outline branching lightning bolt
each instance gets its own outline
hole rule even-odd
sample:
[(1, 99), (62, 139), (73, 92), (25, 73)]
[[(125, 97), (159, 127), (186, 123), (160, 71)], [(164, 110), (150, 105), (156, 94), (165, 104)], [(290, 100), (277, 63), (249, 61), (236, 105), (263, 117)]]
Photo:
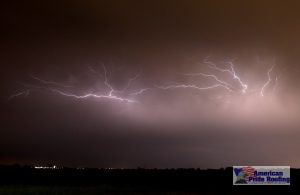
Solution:
[(21, 83), (19, 83), (27, 89), (25, 89), (9, 96), (8, 99), (9, 100), (14, 99), (12, 98), (23, 97), (28, 97), (32, 91), (35, 91), (41, 89), (41, 87), (29, 84)]
[(108, 96), (112, 96), (112, 95), (114, 91), (113, 87), (109, 84), (107, 76), (107, 71), (105, 66), (103, 64), (104, 76), (104, 84), (110, 89), (109, 94)]
[(60, 83), (57, 82), (44, 80), (35, 76), (31, 75), (30, 76), (31, 78), (36, 80), (46, 85), (52, 85), (60, 87), (69, 88), (74, 87), (70, 85), (64, 85)]
[(29, 89), (22, 91), (12, 95), (8, 97), (8, 100), (10, 100), (17, 97), (21, 96), (26, 97), (28, 97), (31, 91), (32, 90)]
[(234, 79), (238, 80), (238, 81), (242, 87), (242, 92), (245, 93), (246, 93), (246, 91), (248, 87), (248, 85), (243, 82), (239, 76), (238, 77), (234, 69), (234, 65), (233, 62), (229, 61), (230, 62), (226, 62), (230, 64), (231, 69), (231, 73)]
[(59, 94), (64, 96), (71, 97), (78, 99), (82, 99), (91, 97), (98, 98), (103, 98), (115, 100), (124, 101), (129, 103), (133, 103), (137, 101), (135, 101), (130, 99), (124, 98), (123, 98), (113, 95), (112, 96), (110, 92), (109, 95), (99, 95), (91, 93), (90, 93), (83, 95), (76, 95), (71, 93), (67, 93), (57, 89), (50, 89), (54, 92), (60, 93)]
[(228, 72), (231, 76), (232, 74), (233, 79), (237, 80), (240, 85), (242, 88), (241, 92), (242, 90), (243, 94), (244, 92), (245, 94), (248, 87), (248, 85), (244, 83), (238, 75), (237, 76), (235, 69), (234, 71), (234, 66), (233, 61), (227, 61), (226, 63), (230, 65), (230, 69), (223, 69), (219, 68), (216, 64), (210, 61), (208, 61), (208, 58), (205, 58), (203, 62), (204, 63), (206, 64), (211, 68), (221, 72)]
[(166, 90), (169, 89), (184, 88), (190, 88), (200, 90), (204, 90), (211, 89), (219, 87), (224, 87), (223, 85), (217, 84), (205, 87), (200, 87), (196, 85), (192, 85), (178, 84), (180, 85), (176, 85), (162, 86), (158, 86), (156, 87), (162, 89)]
[[(108, 92), (99, 94), (100, 93), (86, 93), (82, 95), (79, 95), (75, 93), (69, 91), (71, 91), (74, 86), (61, 84), (62, 83), (52, 81), (48, 81), (35, 76), (30, 75), (31, 78), (40, 82), (44, 86), (40, 87), (36, 87), (33, 85), (26, 85), (27, 89), (17, 93), (10, 96), (9, 99), (12, 99), (21, 96), (28, 96), (31, 91), (34, 90), (41, 89), (45, 89), (63, 96), (70, 97), (78, 99), (94, 98), (107, 99), (125, 102), (132, 103), (138, 102), (134, 99), (131, 99), (135, 96), (140, 95), (149, 90), (150, 88), (135, 89), (135, 90), (130, 92), (128, 89), (130, 88), (132, 83), (140, 77), (140, 73), (136, 75), (128, 81), (126, 86), (125, 86), (123, 90), (115, 90), (113, 86), (110, 83), (108, 77), (108, 73), (106, 68), (103, 64), (102, 66), (104, 73), (103, 75), (95, 71), (92, 67), (88, 67), (90, 71), (91, 71), (96, 74), (99, 74), (102, 78), (103, 79), (104, 77), (103, 83), (108, 90)], [(118, 92), (118, 94), (122, 94), (122, 96), (118, 95), (115, 94)], [(68, 87), (68, 92), (66, 92), (66, 87), (67, 89)]]
[[(124, 101), (129, 103), (133, 103), (137, 101), (135, 100), (115, 95), (114, 94), (114, 93), (119, 90), (115, 90), (111, 84), (109, 82), (107, 71), (106, 67), (103, 64), (102, 66), (104, 73), (104, 84), (109, 90), (107, 94), (99, 94), (89, 93), (82, 95), (77, 95), (73, 93), (68, 93), (58, 89), (51, 89), (52, 91), (64, 96), (71, 97), (78, 99), (82, 99), (91, 97), (98, 98), (104, 98), (113, 100)], [(133, 78), (129, 79), (128, 83), (122, 91), (123, 92), (130, 87), (131, 83), (137, 79), (140, 75), (138, 74)], [(148, 89), (140, 89), (139, 91), (135, 93), (131, 93), (130, 95), (137, 95), (142, 93), (146, 91)], [(93, 72), (97, 72), (94, 70), (93, 68)]]
[[(183, 74), (186, 76), (200, 76), (212, 78), (218, 83), (208, 86), (204, 87), (200, 87), (196, 85), (181, 84), (177, 85), (161, 86), (157, 88), (163, 89), (167, 89), (186, 88), (190, 88), (200, 90), (206, 90), (215, 88), (222, 87), (229, 91), (230, 92), (234, 92), (234, 89), (232, 85), (225, 81), (221, 79), (216, 75), (212, 74), (208, 74), (200, 72), (201, 73), (197, 73)], [(241, 79), (236, 73), (234, 69), (234, 65), (232, 61), (226, 62), (230, 65), (230, 69), (223, 69), (219, 68), (216, 64), (210, 61), (208, 61), (208, 58), (205, 58), (203, 62), (208, 65), (208, 67), (223, 73), (227, 72), (232, 76), (234, 80), (237, 80), (239, 84), (242, 88), (241, 92), (245, 94), (248, 87), (248, 85), (244, 83)]]
[[(32, 91), (43, 90), (47, 90), (62, 96), (78, 99), (96, 98), (101, 99), (106, 99), (123, 102), (132, 103), (138, 102), (136, 97), (144, 94), (150, 90), (155, 89), (163, 90), (184, 89), (189, 89), (203, 91), (214, 89), (222, 88), (229, 92), (230, 96), (234, 93), (241, 94), (248, 94), (255, 93), (264, 96), (264, 92), (271, 82), (271, 73), (274, 67), (273, 65), (267, 72), (268, 80), (264, 83), (262, 87), (254, 90), (252, 89), (248, 89), (248, 86), (235, 71), (233, 60), (224, 62), (224, 63), (230, 65), (226, 68), (221, 68), (207, 58), (203, 59), (203, 64), (207, 65), (209, 69), (209, 74), (204, 72), (183, 74), (181, 75), (192, 77), (198, 77), (198, 76), (209, 79), (214, 82), (208, 85), (204, 85), (185, 83), (164, 85), (148, 87), (143, 88), (133, 89), (132, 84), (141, 77), (141, 71), (133, 77), (129, 79), (123, 89), (115, 89), (113, 84), (110, 81), (110, 73), (104, 64), (102, 64), (103, 73), (98, 73), (96, 70), (89, 66), (88, 68), (90, 72), (97, 75), (97, 79), (101, 79), (102, 85), (104, 88), (105, 92), (91, 92), (91, 90), (87, 93), (79, 94), (75, 92), (75, 86), (53, 81), (44, 80), (36, 76), (30, 75), (32, 79), (39, 82), (41, 86), (37, 86), (28, 84), (24, 85), (25, 89), (10, 96), (9, 99), (20, 97), (27, 97)], [(277, 76), (275, 81), (277, 84)]]
[(131, 96), (135, 96), (140, 95), (147, 91), (151, 89), (152, 88), (145, 88), (141, 89), (137, 91), (130, 93)]
[[(233, 87), (228, 83), (219, 79), (216, 75), (213, 75), (201, 73), (192, 73), (190, 74), (185, 74), (183, 75), (190, 76), (199, 76), (210, 77), (217, 81), (220, 84), (217, 87), (221, 86), (225, 88), (229, 91), (232, 92), (231, 88)], [(209, 89), (214, 87), (207, 87)]]
[[(272, 71), (274, 67), (273, 65), (268, 71), (267, 73), (268, 77), (268, 81), (267, 79), (266, 84), (265, 82), (261, 89), (260, 94), (262, 96), (264, 96), (264, 91), (267, 86), (268, 86), (271, 81), (271, 77), (270, 74)], [(277, 78), (276, 76), (276, 80), (277, 82)]]
[(129, 79), (126, 86), (123, 88), (123, 92), (124, 91), (130, 88), (132, 83), (136, 80), (141, 76), (141, 72), (139, 72), (139, 73), (134, 76), (134, 77)]

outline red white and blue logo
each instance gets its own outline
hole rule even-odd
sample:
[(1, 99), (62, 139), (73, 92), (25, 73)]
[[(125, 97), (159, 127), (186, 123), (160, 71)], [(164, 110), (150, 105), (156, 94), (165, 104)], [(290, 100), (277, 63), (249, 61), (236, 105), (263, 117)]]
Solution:
[(290, 185), (290, 167), (288, 166), (234, 166), (233, 169), (233, 184), (236, 185), (242, 184), (247, 185), (245, 184), (260, 185), (270, 185), (268, 184), (277, 185)]

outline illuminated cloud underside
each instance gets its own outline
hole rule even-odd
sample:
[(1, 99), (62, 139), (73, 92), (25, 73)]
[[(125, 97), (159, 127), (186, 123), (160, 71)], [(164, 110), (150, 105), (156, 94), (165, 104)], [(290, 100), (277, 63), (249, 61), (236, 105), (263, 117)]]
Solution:
[[(82, 99), (96, 98), (101, 99), (109, 99), (113, 101), (117, 101), (129, 103), (134, 103), (138, 102), (136, 96), (141, 95), (151, 90), (172, 90), (187, 89), (204, 91), (219, 88), (224, 88), (227, 92), (235, 94), (247, 94), (251, 85), (247, 83), (236, 73), (234, 61), (227, 61), (224, 63), (230, 67), (221, 68), (207, 57), (203, 60), (203, 64), (210, 69), (232, 78), (228, 81), (226, 80), (216, 74), (209, 74), (204, 72), (188, 73), (182, 74), (187, 77), (201, 77), (214, 82), (210, 85), (202, 86), (201, 83), (197, 84), (192, 84), (186, 83), (167, 85), (159, 85), (153, 84), (152, 86), (136, 89), (131, 89), (132, 83), (137, 82), (141, 75), (139, 74), (128, 80), (126, 86), (121, 90), (115, 90), (112, 83), (111, 84), (108, 78), (108, 72), (106, 67), (102, 64), (103, 74), (100, 74), (91, 67), (88, 67), (90, 71), (100, 76), (107, 92), (103, 93), (90, 93), (76, 94), (74, 91), (75, 86), (58, 82), (44, 80), (36, 76), (31, 76), (32, 79), (38, 81), (41, 85), (36, 86), (29, 84), (23, 84), (26, 88), (10, 96), (9, 100), (18, 97), (28, 97), (31, 92), (43, 89), (45, 89), (60, 95), (71, 98)], [(260, 96), (264, 96), (266, 90), (274, 79), (273, 80), (274, 75), (271, 74), (274, 68), (273, 64), (266, 73), (267, 79), (260, 89), (254, 89), (250, 91), (259, 91)], [(275, 75), (275, 82), (279, 79)], [(219, 92), (223, 94), (223, 91)]]

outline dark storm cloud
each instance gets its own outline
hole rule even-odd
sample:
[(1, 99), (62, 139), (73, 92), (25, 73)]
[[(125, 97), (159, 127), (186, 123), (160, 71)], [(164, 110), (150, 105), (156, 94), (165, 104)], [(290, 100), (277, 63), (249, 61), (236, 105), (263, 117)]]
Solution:
[[(176, 1), (47, 1), (5, 2), (1, 6), (1, 107), (0, 162), (38, 163), (44, 164), (53, 163), (72, 166), (117, 167), (217, 167), (241, 164), (264, 165), (287, 165), (296, 166), (300, 163), (297, 154), (299, 131), (299, 86), (299, 34), (300, 4), (295, 1)], [(275, 83), (271, 83), (265, 99), (255, 96), (227, 95), (225, 90), (214, 90), (207, 92), (200, 92), (193, 90), (166, 90), (152, 89), (136, 99), (142, 104), (127, 105), (107, 100), (90, 99), (86, 101), (65, 97), (47, 90), (36, 90), (27, 97), (8, 100), (9, 96), (24, 88), (24, 84), (47, 86), (31, 78), (32, 74), (47, 80), (76, 85), (76, 93), (102, 89), (103, 81), (95, 79), (89, 67), (103, 75), (102, 63), (109, 69), (111, 82), (117, 89), (122, 89), (131, 77), (141, 72), (141, 76), (134, 85), (137, 89), (177, 83), (193, 83), (210, 84), (207, 80), (187, 78), (180, 74), (206, 70), (202, 62), (208, 56), (217, 63), (227, 58), (237, 57), (236, 69), (251, 89), (260, 89), (267, 78), (267, 71), (275, 58), (276, 64), (273, 74), (279, 77), (278, 90), (273, 93), (271, 89), (275, 88)], [(229, 76), (219, 75), (225, 79)]]

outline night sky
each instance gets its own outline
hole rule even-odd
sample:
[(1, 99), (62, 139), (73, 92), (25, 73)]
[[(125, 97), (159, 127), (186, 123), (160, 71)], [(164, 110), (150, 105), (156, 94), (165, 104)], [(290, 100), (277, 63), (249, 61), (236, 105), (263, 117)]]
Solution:
[(300, 129), (300, 66), (300, 3), (296, 1), (253, 0), (249, 1), (185, 0), (146, 1), (116, 0), (104, 1), (80, 0), (46, 1), (1, 1), (0, 10), (1, 40), (0, 49), (1, 78), (0, 107), (0, 164), (14, 163), (40, 165), (53, 164), (72, 167), (157, 168), (172, 168), (185, 167), (216, 168), (237, 165), (269, 166), (276, 165), (299, 167)]

